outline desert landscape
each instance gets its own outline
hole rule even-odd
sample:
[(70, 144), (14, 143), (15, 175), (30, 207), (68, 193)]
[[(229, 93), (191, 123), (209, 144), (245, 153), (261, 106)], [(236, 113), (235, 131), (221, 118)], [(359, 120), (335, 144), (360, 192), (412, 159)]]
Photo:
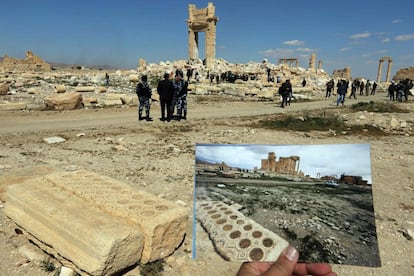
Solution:
[[(158, 262), (147, 273), (144, 266), (132, 267), (125, 275), (149, 274), (155, 271), (161, 275), (226, 275), (235, 274), (241, 263), (228, 263), (216, 253), (208, 235), (199, 224), (195, 225), (199, 248), (196, 261), (192, 259), (192, 218), (194, 178), (194, 151), (196, 143), (241, 144), (310, 144), (367, 143), (371, 145), (373, 186), (372, 190), (381, 266), (377, 268), (343, 265), (333, 265), (335, 271), (342, 275), (410, 275), (414, 272), (412, 243), (414, 227), (413, 205), (414, 193), (412, 164), (414, 155), (413, 142), (412, 98), (407, 102), (397, 103), (398, 110), (383, 112), (374, 109), (389, 102), (384, 89), (373, 96), (362, 96), (355, 100), (347, 100), (344, 107), (337, 107), (332, 98), (326, 100), (323, 95), (324, 87), (320, 87), (320, 92), (310, 100), (293, 102), (288, 108), (280, 109), (278, 96), (273, 100), (250, 96), (241, 97), (222, 93), (210, 93), (206, 95), (189, 94), (188, 120), (165, 122), (138, 122), (136, 106), (121, 105), (105, 107), (100, 106), (73, 110), (45, 110), (31, 109), (1, 111), (1, 145), (0, 168), (1, 213), (0, 233), (1, 275), (49, 275), (51, 263), (58, 269), (59, 263), (29, 242), (2, 210), (5, 203), (4, 193), (8, 186), (39, 175), (43, 175), (56, 171), (75, 171), (80, 169), (94, 172), (126, 183), (130, 186), (176, 203), (188, 209), (189, 219), (184, 241), (174, 253)], [(306, 122), (316, 117), (337, 118), (345, 124), (345, 128), (306, 131)], [(271, 127), (271, 122), (292, 117), (303, 123), (302, 130), (291, 130), (280, 127)], [(42, 92), (33, 98), (26, 91), (4, 96), (3, 100), (30, 98), (31, 106), (39, 105)], [(152, 107), (153, 115), (156, 119), (160, 112), (158, 104), (154, 101)], [(58, 143), (48, 142), (50, 137), (64, 138)], [(127, 96), (135, 97), (132, 87)], [(351, 108), (359, 102), (362, 109)]]
[[(414, 123), (412, 116), (414, 101), (391, 102), (387, 94), (389, 83), (379, 83), (376, 95), (364, 94), (352, 99), (346, 98), (344, 105), (337, 106), (335, 94), (325, 98), (326, 83), (330, 78), (323, 70), (272, 64), (268, 62), (235, 65), (219, 59), (217, 66), (231, 78), (212, 81), (201, 63), (193, 65), (203, 79), (189, 79), (188, 120), (165, 122), (158, 119), (161, 112), (155, 88), (163, 73), (186, 68), (186, 61), (148, 65), (142, 60), (137, 70), (106, 70), (78, 67), (52, 68), (29, 50), (24, 60), (3, 59), (0, 92), (1, 145), (0, 162), (0, 233), (1, 275), (48, 275), (52, 273), (64, 275), (63, 269), (87, 275), (88, 267), (80, 269), (73, 259), (77, 255), (60, 256), (57, 244), (48, 245), (22, 226), (28, 219), (34, 223), (39, 220), (32, 216), (43, 216), (43, 227), (47, 226), (47, 213), (74, 193), (85, 199), (94, 199), (95, 206), (83, 207), (93, 215), (96, 206), (121, 206), (129, 202), (129, 198), (108, 197), (111, 190), (137, 191), (132, 208), (144, 208), (140, 214), (152, 217), (157, 224), (157, 214), (166, 210), (180, 210), (177, 219), (181, 228), (185, 211), (186, 226), (177, 235), (183, 235), (183, 242), (164, 242), (175, 235), (167, 231), (163, 245), (169, 247), (167, 251), (156, 251), (157, 244), (146, 236), (144, 245), (145, 262), (122, 268), (122, 275), (227, 275), (236, 273), (241, 263), (236, 261), (229, 262), (218, 252), (204, 228), (198, 223), (193, 224), (195, 173), (195, 144), (369, 144), (371, 149), (372, 191), (351, 187), (330, 192), (327, 197), (317, 197), (318, 189), (306, 187), (308, 195), (289, 201), (287, 195), (297, 193), (281, 183), (277, 190), (262, 190), (255, 193), (286, 197), (286, 204), (277, 205), (281, 212), (253, 212), (275, 203), (258, 198), (246, 201), (228, 193), (253, 219), (263, 225), (273, 217), (278, 217), (276, 224), (266, 226), (279, 229), (282, 236), (300, 249), (303, 260), (332, 262), (335, 270), (341, 275), (411, 275), (414, 271), (412, 246), (414, 226), (413, 205), (414, 188), (412, 172)], [(135, 88), (142, 72), (148, 73), (153, 90), (151, 114), (155, 121), (138, 121)], [(49, 232), (53, 237), (55, 227), (68, 224), (67, 216), (79, 225), (88, 222), (70, 214), (68, 201), (50, 214), (53, 218)], [(294, 96), (292, 103), (281, 109), (278, 91), (281, 83), (269, 78), (269, 71), (272, 76), (282, 76), (282, 80), (291, 79)], [(89, 179), (103, 179), (107, 186), (91, 191), (88, 187), (77, 190), (76, 179)], [(324, 210), (338, 203), (332, 197), (340, 192), (343, 197), (350, 192), (356, 209), (345, 204), (340, 206), (348, 211), (331, 208), (330, 213)], [(38, 195), (31, 204), (29, 192), (25, 194), (26, 201), (19, 203), (19, 195), (24, 189), (7, 188), (23, 182)], [(57, 179), (64, 174), (75, 175), (71, 190)], [(33, 188), (43, 181), (53, 184), (42, 192)], [(193, 234), (198, 238), (196, 260), (193, 245)], [(259, 260), (263, 252), (255, 251), (251, 258)], [(13, 216), (23, 205), (28, 210), (18, 213), (23, 217)], [(346, 70), (334, 79), (349, 78)], [(148, 199), (140, 203), (141, 193), (148, 193)], [(305, 214), (302, 218), (291, 217), (297, 212)], [(147, 208), (158, 201), (157, 210)], [(136, 244), (140, 242), (139, 234), (134, 232)], [(253, 182), (242, 184), (249, 190)], [(117, 235), (117, 231), (107, 229), (111, 235)], [(122, 206), (116, 213), (124, 216)], [(363, 254), (369, 249), (373, 255)], [(300, 227), (302, 223), (310, 228)]]

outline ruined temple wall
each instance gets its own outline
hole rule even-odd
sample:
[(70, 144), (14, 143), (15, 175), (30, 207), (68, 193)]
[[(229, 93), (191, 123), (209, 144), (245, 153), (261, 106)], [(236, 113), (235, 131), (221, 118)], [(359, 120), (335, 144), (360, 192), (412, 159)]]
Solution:
[(0, 65), (4, 70), (13, 71), (27, 71), (32, 70), (36, 71), (41, 70), (50, 70), (51, 68), (50, 64), (44, 61), (39, 57), (33, 54), (32, 51), (27, 51), (26, 54), (26, 58), (24, 59), (19, 59), (6, 56), (4, 56), (3, 61)]

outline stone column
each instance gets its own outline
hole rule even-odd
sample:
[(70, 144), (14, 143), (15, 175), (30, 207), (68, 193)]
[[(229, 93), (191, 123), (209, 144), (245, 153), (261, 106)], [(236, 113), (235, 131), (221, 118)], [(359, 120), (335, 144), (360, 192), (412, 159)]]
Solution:
[(389, 58), (388, 63), (386, 78), (386, 82), (390, 82), (390, 76), (392, 64), (392, 60), (390, 59)]
[(323, 63), (320, 59), (318, 62), (318, 70), (321, 70), (322, 68), (322, 63)]
[(196, 53), (195, 48), (197, 43), (196, 42), (196, 35), (194, 31), (190, 29), (188, 31), (188, 52), (189, 50), (188, 55), (190, 59), (190, 60), (194, 60), (198, 57), (196, 57)]
[(384, 60), (382, 59), (380, 59), (379, 62), (377, 77), (377, 83), (379, 84), (381, 81), (382, 68)]
[(208, 27), (206, 33), (205, 47), (206, 53), (206, 65), (208, 68), (212, 68), (214, 64), (215, 58), (216, 30), (216, 22), (212, 21), (208, 23)]
[(309, 65), (309, 69), (312, 69), (310, 70), (315, 71), (315, 67), (316, 55), (314, 52), (313, 54), (311, 54)]

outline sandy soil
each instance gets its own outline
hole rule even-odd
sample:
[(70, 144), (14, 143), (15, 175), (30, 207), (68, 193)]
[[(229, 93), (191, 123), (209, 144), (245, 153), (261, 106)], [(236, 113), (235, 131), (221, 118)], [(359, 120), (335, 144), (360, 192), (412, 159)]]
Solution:
[[(336, 265), (332, 267), (341, 275), (414, 275), (414, 241), (406, 238), (402, 233), (405, 228), (414, 229), (414, 176), (413, 165), (414, 157), (413, 138), (409, 135), (370, 136), (369, 132), (362, 135), (334, 135), (332, 131), (306, 133), (302, 132), (272, 130), (254, 127), (252, 123), (271, 114), (286, 113), (301, 115), (306, 111), (332, 108), (334, 113), (341, 114), (351, 112), (346, 108), (336, 108), (332, 99), (310, 102), (296, 103), (283, 110), (274, 102), (235, 101), (225, 97), (213, 102), (199, 101), (195, 96), (189, 98), (189, 120), (185, 121), (165, 123), (155, 120), (151, 122), (138, 122), (136, 108), (120, 108), (55, 112), (48, 111), (14, 112), (0, 112), (0, 191), (0, 213), (0, 275), (49, 275), (35, 262), (30, 262), (18, 252), (27, 242), (23, 236), (15, 232), (13, 223), (1, 211), (4, 204), (3, 192), (6, 186), (33, 175), (43, 174), (56, 169), (66, 170), (85, 169), (123, 181), (135, 187), (167, 199), (185, 204), (188, 208), (191, 220), (193, 201), (194, 169), (194, 151), (196, 143), (318, 144), (333, 143), (370, 143), (371, 147), (374, 205), (382, 267), (376, 268)], [(197, 225), (197, 238), (203, 249), (198, 252), (197, 260), (191, 260), (192, 221), (189, 221), (186, 238), (182, 246), (171, 256), (166, 258), (163, 275), (234, 275), (241, 264), (225, 262), (215, 253), (206, 233)], [(47, 144), (42, 139), (52, 136), (64, 137), (66, 141), (59, 144)], [(156, 118), (159, 114), (159, 107), (154, 103), (152, 115)], [(139, 275), (139, 268), (135, 268), (126, 275)], [(396, 115), (410, 120), (412, 113)], [(385, 95), (377, 94), (374, 100), (385, 100)], [(413, 109), (413, 101), (405, 107)], [(348, 99), (347, 104), (357, 101)], [(373, 100), (372, 96), (362, 100)]]

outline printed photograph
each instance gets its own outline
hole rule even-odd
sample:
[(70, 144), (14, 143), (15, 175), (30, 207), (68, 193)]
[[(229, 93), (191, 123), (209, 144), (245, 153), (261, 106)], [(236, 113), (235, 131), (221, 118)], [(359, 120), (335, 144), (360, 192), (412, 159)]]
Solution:
[[(289, 244), (296, 247), (300, 253), (300, 261), (310, 263), (327, 263), (374, 267), (381, 266), (375, 223), (372, 188), (374, 184), (372, 180), (369, 144), (276, 145), (265, 145), (197, 144), (195, 166), (195, 215), (194, 228), (198, 223), (207, 234), (216, 253), (225, 260), (238, 262), (253, 261), (274, 261)], [(199, 249), (196, 236), (194, 240), (195, 256)]]

